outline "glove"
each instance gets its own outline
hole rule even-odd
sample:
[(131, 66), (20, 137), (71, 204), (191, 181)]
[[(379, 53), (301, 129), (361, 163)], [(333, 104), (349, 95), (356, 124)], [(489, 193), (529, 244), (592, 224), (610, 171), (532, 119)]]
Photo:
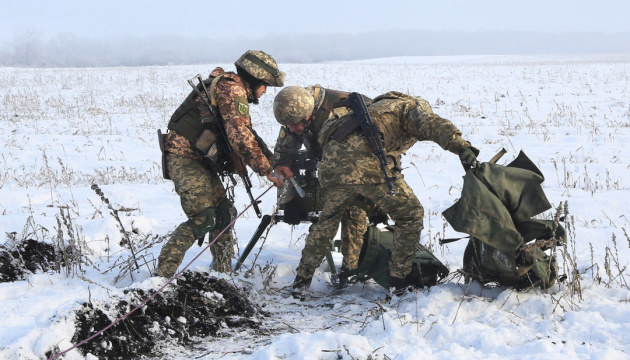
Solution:
[(383, 210), (379, 207), (376, 207), (372, 212), (372, 213), (368, 215), (369, 222), (374, 225), (380, 224), (381, 223), (387, 225), (388, 225), (388, 214)]
[(469, 170), (472, 167), (476, 167), (479, 165), (479, 161), (477, 159), (477, 155), (479, 154), (479, 150), (471, 146), (469, 147), (465, 147), (461, 148), (458, 154), (461, 162), (465, 170)]
[(290, 225), (298, 225), (303, 221), (307, 220), (308, 216), (308, 212), (303, 210), (300, 204), (299, 198), (295, 197), (290, 201), (285, 204), (284, 213), (284, 217), (283, 222), (284, 222)]

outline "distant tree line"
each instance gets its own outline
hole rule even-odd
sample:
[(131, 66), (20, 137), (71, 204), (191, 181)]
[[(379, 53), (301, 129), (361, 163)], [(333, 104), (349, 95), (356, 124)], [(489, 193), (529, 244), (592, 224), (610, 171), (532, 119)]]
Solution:
[(372, 32), (357, 34), (278, 34), (258, 38), (216, 39), (170, 35), (102, 39), (102, 40), (82, 38), (70, 33), (63, 33), (46, 38), (35, 29), (16, 31), (0, 50), (0, 66), (48, 67), (84, 67), (170, 65), (216, 62), (232, 62), (247, 49), (260, 49), (272, 54), (278, 61), (288, 63), (311, 63), (399, 56), (510, 54), (620, 53), (630, 53), (630, 33), (545, 33), (510, 31), (464, 32), (437, 32), (413, 30)]

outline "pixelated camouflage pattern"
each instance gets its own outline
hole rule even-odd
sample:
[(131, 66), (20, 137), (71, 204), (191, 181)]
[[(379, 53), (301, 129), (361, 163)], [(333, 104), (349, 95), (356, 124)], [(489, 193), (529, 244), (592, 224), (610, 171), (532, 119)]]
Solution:
[(368, 226), (366, 209), (356, 206), (351, 206), (345, 210), (344, 214), (341, 219), (341, 252), (343, 256), (342, 265), (342, 269), (347, 270), (356, 268), (358, 265), (360, 252), (363, 244), (363, 236), (366, 231)]
[(371, 117), (382, 133), (383, 145), (390, 161), (387, 170), (390, 176), (397, 178), (393, 182), (397, 196), (390, 196), (379, 165), (364, 137), (353, 133), (341, 142), (329, 139), (334, 133), (351, 115), (327, 120), (319, 134), (319, 140), (323, 147), (323, 156), (319, 171), (319, 180), (323, 189), (324, 205), (318, 223), (312, 227), (307, 239), (297, 271), (297, 275), (306, 278), (312, 278), (315, 270), (320, 264), (337, 230), (337, 225), (346, 207), (354, 203), (360, 195), (373, 202), (389, 215), (396, 224), (391, 259), (389, 265), (390, 277), (405, 278), (411, 271), (412, 261), (418, 247), (424, 212), (419, 201), (400, 173), (400, 157), (417, 141), (432, 140), (445, 149), (455, 153), (461, 148), (470, 144), (461, 138), (461, 132), (449, 121), (434, 114), (425, 100), (396, 92), (390, 92), (374, 99), (374, 103), (368, 106)]
[[(277, 63), (274, 58), (262, 51), (254, 50), (250, 50), (246, 52), (235, 62), (235, 66), (241, 67), (253, 77), (262, 81), (269, 86), (278, 87), (284, 86), (285, 73), (279, 70)], [(248, 56), (254, 56), (262, 61), (262, 62), (271, 67), (273, 73), (271, 73), (259, 65), (249, 59)]]
[[(217, 174), (203, 166), (199, 161), (169, 153), (166, 157), (166, 163), (177, 193), (180, 197), (182, 208), (189, 220), (180, 224), (173, 232), (162, 248), (158, 260), (156, 275), (171, 277), (175, 274), (183, 259), (186, 252), (196, 241), (188, 221), (192, 221), (200, 225), (206, 221), (205, 217), (198, 216), (206, 209), (211, 208), (217, 209), (223, 202), (229, 202), (226, 196), (225, 190)], [(234, 254), (233, 241), (231, 233), (227, 231), (211, 246), (210, 250), (213, 255), (212, 269), (223, 272), (231, 271), (231, 260)], [(210, 239), (214, 239), (222, 229), (214, 229), (209, 233)]]
[(314, 108), (314, 102), (313, 93), (303, 88), (295, 86), (287, 86), (278, 92), (278, 93), (274, 99), (273, 108), (274, 115), (278, 123), (287, 126), (298, 123), (312, 115)]
[[(238, 155), (243, 159), (244, 163), (252, 168), (259, 175), (264, 176), (272, 172), (271, 166), (267, 158), (258, 144), (253, 133), (251, 121), (249, 114), (243, 116), (238, 108), (238, 100), (243, 101), (251, 98), (251, 91), (235, 73), (228, 72), (216, 83), (215, 94), (218, 108), (223, 121), (227, 136), (231, 146)], [(204, 117), (210, 116), (209, 112), (207, 108), (200, 114)], [(209, 75), (212, 77), (220, 75), (218, 71), (214, 71)], [(195, 101), (201, 103), (200, 99), (196, 97)]]
[(219, 111), (223, 120), (228, 140), (236, 153), (243, 159), (244, 163), (250, 166), (259, 175), (264, 176), (272, 172), (271, 166), (267, 158), (258, 144), (252, 130), (251, 120), (249, 114), (243, 116), (239, 111), (236, 99), (248, 99), (251, 95), (251, 90), (243, 84), (242, 80), (236, 74), (230, 73), (226, 73), (223, 78), (236, 80), (235, 81), (219, 80), (216, 85), (215, 92)]
[(344, 213), (341, 220), (341, 252), (343, 256), (342, 265), (342, 269), (347, 270), (353, 269), (358, 266), (360, 253), (363, 245), (364, 237), (369, 224), (368, 218), (372, 216), (377, 211), (378, 206), (365, 198), (359, 197), (353, 204), (353, 206), (348, 207)]
[[(313, 96), (314, 100), (314, 110), (319, 110), (322, 105), (327, 94), (327, 92), (325, 88), (321, 87), (321, 85), (317, 84), (318, 85), (308, 86), (304, 88), (304, 89), (308, 91)], [(317, 91), (316, 90), (316, 88), (319, 88), (319, 91)], [(317, 97), (315, 98), (316, 91), (317, 93)]]
[(171, 130), (167, 135), (165, 143), (165, 151), (180, 156), (188, 158), (197, 160), (201, 160), (200, 156), (193, 150), (192, 145), (189, 140), (175, 131)]
[[(306, 128), (304, 134), (301, 135), (290, 132), (288, 126), (281, 126), (274, 150), (274, 166), (288, 166), (291, 159), (291, 155), (299, 150), (304, 144), (310, 155), (321, 161), (322, 152), (318, 137), (321, 129), (326, 121), (330, 118), (337, 119), (348, 113), (348, 109), (342, 107), (333, 109), (331, 104), (347, 93), (331, 90), (320, 87), (319, 95), (314, 103), (314, 115), (311, 121)], [(319, 85), (306, 87), (305, 89), (314, 96), (315, 88)]]
[[(401, 170), (401, 155), (417, 142), (429, 140), (435, 142), (444, 149), (457, 154), (461, 148), (471, 144), (461, 138), (461, 133), (451, 121), (444, 119), (432, 112), (428, 103), (423, 99), (396, 92), (389, 92), (374, 99), (374, 103), (368, 106), (369, 113), (382, 134), (383, 145), (388, 159), (388, 175), (393, 176)], [(343, 117), (327, 121), (319, 134), (319, 140), (323, 148), (322, 162), (318, 172), (321, 184), (357, 184), (380, 183), (385, 181), (377, 159), (373, 154), (364, 137), (352, 132), (343, 142), (334, 141), (330, 138), (352, 114)]]
[[(304, 87), (310, 98), (314, 99), (312, 111), (313, 117), (305, 130), (304, 134), (297, 134), (290, 132), (288, 126), (282, 125), (274, 150), (274, 166), (289, 166), (292, 155), (304, 145), (310, 155), (319, 160), (321, 159), (321, 147), (318, 141), (318, 134), (329, 117), (338, 118), (348, 113), (348, 109), (342, 107), (333, 108), (332, 103), (346, 97), (348, 93), (324, 88), (318, 85)], [(363, 235), (367, 228), (368, 223), (365, 209), (373, 209), (375, 205), (365, 202), (358, 206), (351, 206), (343, 214), (341, 220), (342, 243), (341, 250), (343, 257), (342, 268), (349, 269), (356, 267), (363, 240)], [(290, 102), (278, 101), (278, 107), (291, 106)], [(366, 102), (370, 103), (371, 99), (365, 97)], [(274, 100), (274, 112), (276, 108), (276, 100)], [(293, 93), (301, 94), (300, 90)], [(311, 116), (310, 112), (305, 117)]]
[(420, 203), (409, 186), (400, 177), (393, 182), (396, 192), (396, 196), (389, 195), (389, 190), (386, 184), (371, 184), (341, 185), (325, 188), (323, 195), (324, 205), (318, 222), (312, 226), (307, 237), (300, 262), (297, 269), (297, 275), (306, 278), (312, 278), (315, 271), (320, 265), (338, 229), (338, 225), (345, 210), (363, 197), (382, 208), (396, 223), (390, 268), (390, 275), (403, 278), (411, 272), (412, 261), (419, 243), (424, 211)]
[[(257, 173), (262, 176), (269, 174), (272, 170), (269, 160), (264, 154), (253, 133), (249, 111), (244, 114), (239, 109), (239, 105), (253, 100), (252, 90), (245, 85), (238, 75), (232, 72), (225, 72), (222, 68), (218, 67), (211, 72), (210, 77), (224, 76), (216, 83), (215, 95), (219, 112), (223, 120), (228, 140), (233, 149), (243, 160), (245, 164), (249, 166)], [(174, 154), (201, 161), (201, 157), (195, 152), (191, 143), (186, 138), (174, 131), (170, 131), (165, 142), (165, 150)], [(200, 118), (210, 118), (212, 115), (203, 101), (199, 97), (195, 97), (194, 102), (200, 113)], [(211, 101), (202, 93), (209, 102)]]

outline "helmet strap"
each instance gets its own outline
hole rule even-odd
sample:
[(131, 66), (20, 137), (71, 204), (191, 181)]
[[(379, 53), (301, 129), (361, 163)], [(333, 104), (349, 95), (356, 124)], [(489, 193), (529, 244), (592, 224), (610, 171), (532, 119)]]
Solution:
[(280, 72), (279, 69), (274, 68), (270, 66), (264, 62), (256, 56), (252, 54), (248, 54), (244, 58), (259, 66), (264, 70), (269, 73), (273, 76), (276, 77), (280, 76)]

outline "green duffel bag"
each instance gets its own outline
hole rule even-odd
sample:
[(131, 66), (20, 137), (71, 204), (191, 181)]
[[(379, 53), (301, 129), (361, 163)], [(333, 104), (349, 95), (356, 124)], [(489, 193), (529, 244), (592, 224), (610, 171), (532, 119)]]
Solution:
[[(385, 288), (389, 290), (389, 262), (391, 258), (391, 252), (394, 236), (394, 226), (389, 226), (382, 228), (372, 225), (370, 225), (364, 236), (364, 241), (359, 260), (359, 266), (355, 269), (344, 271), (339, 273), (339, 283), (344, 284), (348, 282), (365, 281), (372, 279)], [(449, 274), (448, 268), (441, 263), (430, 251), (420, 244), (418, 244), (418, 249), (413, 260), (412, 271), (405, 279), (406, 285), (421, 288), (433, 286)]]

